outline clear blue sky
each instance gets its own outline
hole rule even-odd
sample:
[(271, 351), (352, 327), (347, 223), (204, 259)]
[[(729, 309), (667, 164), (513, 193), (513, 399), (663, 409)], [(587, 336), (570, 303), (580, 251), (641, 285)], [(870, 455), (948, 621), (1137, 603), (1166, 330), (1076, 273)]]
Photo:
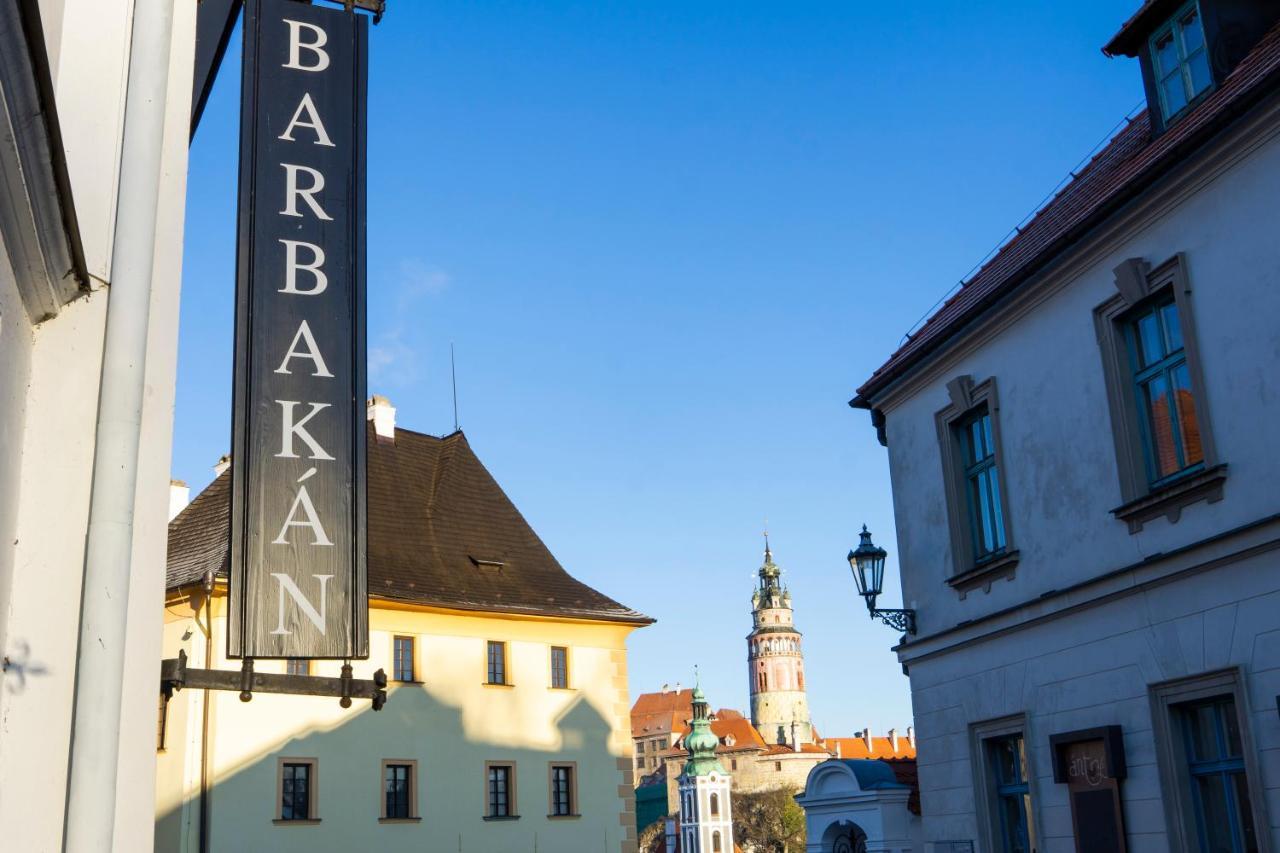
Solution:
[[(392, 398), (404, 427), (442, 435), (452, 429), (448, 344), (457, 344), (461, 425), (481, 458), (570, 573), (659, 620), (630, 641), (632, 694), (690, 680), (697, 662), (712, 703), (747, 710), (744, 638), (765, 518), (804, 633), (811, 711), (824, 734), (907, 725), (911, 715), (908, 685), (890, 649), (895, 633), (868, 620), (844, 559), (864, 521), (890, 553), (886, 605), (897, 605), (896, 547), (886, 458), (864, 413), (845, 406), (854, 389), (894, 349), (903, 332), (1035, 205), (1142, 97), (1136, 61), (1104, 58), (1098, 49), (1138, 4), (1136, 0), (1042, 4), (1005, 2), (829, 3), (391, 0), (385, 22), (372, 30), (369, 120), (369, 388)], [(229, 442), (239, 67), (237, 36), (191, 152), (173, 475), (201, 489)]]

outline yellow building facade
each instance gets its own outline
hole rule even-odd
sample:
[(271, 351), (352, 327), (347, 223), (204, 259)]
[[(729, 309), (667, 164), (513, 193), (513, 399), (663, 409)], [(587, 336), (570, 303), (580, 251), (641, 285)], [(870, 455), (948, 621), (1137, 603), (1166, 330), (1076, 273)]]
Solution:
[[(627, 634), (650, 621), (572, 579), (549, 555), (471, 454), (461, 433), (441, 439), (395, 430), (395, 446), (370, 431), (370, 588), (394, 593), (370, 600), (370, 659), (353, 662), (355, 678), (370, 678), (379, 667), (391, 678), (385, 707), (377, 712), (360, 699), (344, 711), (335, 698), (257, 694), (246, 704), (233, 692), (183, 690), (159, 705), (156, 850), (176, 853), (347, 850), (495, 853), (502, 851), (634, 851), (635, 826), (626, 649)], [(224, 474), (170, 525), (170, 588), (166, 602), (164, 656), (186, 652), (189, 666), (239, 670), (239, 661), (226, 660), (226, 580), (215, 571), (196, 580), (192, 570), (218, 559), (216, 519), (226, 486)], [(430, 554), (402, 554), (392, 566), (385, 546), (405, 523), (404, 512), (387, 517), (383, 497), (397, 467), (387, 448), (435, 461), (410, 477), (431, 476), (430, 499), (476, 516), (465, 523), (428, 511), (409, 526), (433, 541)], [(338, 676), (341, 661), (314, 661), (309, 674)], [(256, 661), (257, 672), (286, 672), (286, 661)], [(450, 580), (432, 576), (440, 570), (460, 575)]]

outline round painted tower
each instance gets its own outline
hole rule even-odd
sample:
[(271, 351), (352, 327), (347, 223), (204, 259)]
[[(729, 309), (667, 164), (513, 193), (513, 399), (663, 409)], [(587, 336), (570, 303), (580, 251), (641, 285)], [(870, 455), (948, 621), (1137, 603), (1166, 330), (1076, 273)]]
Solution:
[(780, 581), (781, 570), (773, 561), (766, 536), (764, 563), (758, 571), (758, 585), (752, 596), (753, 629), (747, 638), (752, 723), (768, 743), (788, 744), (794, 748), (813, 740), (804, 679), (804, 666), (800, 632), (795, 628), (790, 594)]

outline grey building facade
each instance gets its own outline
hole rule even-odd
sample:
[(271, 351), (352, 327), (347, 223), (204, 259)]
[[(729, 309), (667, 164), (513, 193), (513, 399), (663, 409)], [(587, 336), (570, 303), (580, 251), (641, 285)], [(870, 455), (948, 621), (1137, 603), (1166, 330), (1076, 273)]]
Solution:
[(895, 648), (911, 680), (926, 851), (1280, 851), (1280, 454), (1280, 99), (1280, 12), (1274, 3), (1148, 0), (1105, 49), (1109, 54), (1138, 58), (1150, 103), (861, 387), (851, 405), (867, 409), (889, 454), (904, 603), (917, 611), (918, 630)]

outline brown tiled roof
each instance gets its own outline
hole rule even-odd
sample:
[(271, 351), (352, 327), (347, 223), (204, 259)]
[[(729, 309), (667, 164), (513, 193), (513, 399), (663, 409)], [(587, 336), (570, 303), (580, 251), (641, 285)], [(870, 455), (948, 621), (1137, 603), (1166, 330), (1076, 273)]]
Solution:
[[(375, 440), (371, 425), (368, 432), (368, 584), (370, 597), (456, 609), (569, 617), (647, 624), (653, 620), (613, 600), (567, 574), (472, 451), (464, 435), (457, 431), (444, 439), (397, 428), (394, 442)], [(171, 589), (199, 582), (210, 567), (221, 577), (227, 576), (229, 532), (229, 472), (221, 475), (169, 524), (167, 587)], [(477, 565), (477, 561), (500, 563), (500, 567)]]
[(1280, 75), (1280, 26), (1274, 27), (1230, 74), (1219, 87), (1159, 136), (1152, 137), (1149, 114), (1139, 114), (925, 323), (859, 388), (851, 405), (870, 408), (870, 398), (903, 374), (1002, 298), (1008, 295), (1135, 195), (1183, 161), (1219, 129), (1275, 89)]
[(632, 738), (669, 733), (677, 730), (684, 721), (692, 717), (692, 688), (688, 689), (641, 694), (633, 705), (630, 714)]
[(822, 745), (834, 755), (837, 754), (843, 759), (914, 759), (917, 751), (906, 737), (897, 737), (897, 750), (890, 738), (873, 736), (871, 750), (867, 748), (866, 741), (860, 737), (835, 737), (823, 739)]
[[(736, 712), (732, 716), (710, 720), (712, 733), (721, 740), (715, 751), (720, 754), (748, 750), (756, 750), (767, 753), (776, 752), (794, 753), (790, 746), (770, 745), (748, 719)], [(676, 745), (659, 754), (664, 758), (687, 755), (682, 740), (678, 740)], [(691, 728), (687, 721), (682, 720), (677, 729), (681, 739), (690, 732)], [(811, 744), (804, 744), (801, 751), (814, 751), (827, 752), (822, 747)], [(733, 741), (732, 746), (725, 741), (731, 737)]]

